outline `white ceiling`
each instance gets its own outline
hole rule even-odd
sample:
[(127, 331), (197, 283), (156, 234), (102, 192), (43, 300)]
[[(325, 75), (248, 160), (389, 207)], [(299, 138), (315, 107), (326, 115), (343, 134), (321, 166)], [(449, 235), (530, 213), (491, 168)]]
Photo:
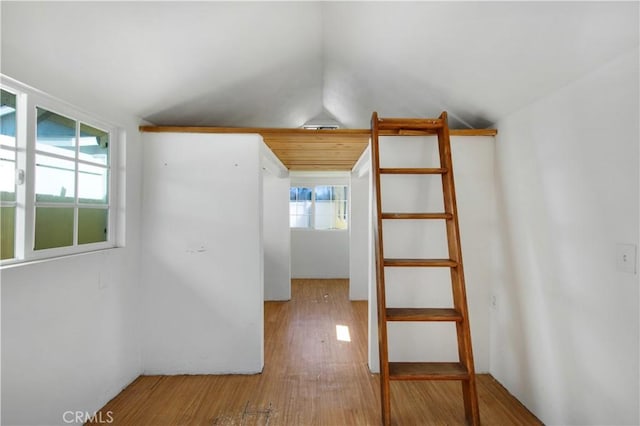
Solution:
[(149, 2), (100, 3), (96, 2), (0, 2), (2, 17), (1, 72), (65, 99), (83, 98), (113, 106), (157, 124), (265, 127), (298, 127), (318, 114), (330, 114), (347, 127), (368, 127), (372, 110), (384, 116), (432, 117), (447, 109), (453, 127), (485, 127), (509, 113), (561, 87), (630, 50), (639, 48), (639, 3), (587, 2), (443, 2), (301, 2), (297, 3)]

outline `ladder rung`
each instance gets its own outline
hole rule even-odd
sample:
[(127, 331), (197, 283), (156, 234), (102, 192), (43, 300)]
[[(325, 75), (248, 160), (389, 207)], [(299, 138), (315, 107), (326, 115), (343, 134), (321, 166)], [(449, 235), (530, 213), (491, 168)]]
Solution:
[(382, 219), (452, 219), (453, 215), (450, 213), (382, 213)]
[(459, 322), (463, 319), (461, 314), (457, 310), (450, 308), (387, 308), (386, 313), (387, 321), (434, 321), (452, 321)]
[(384, 266), (389, 267), (456, 267), (458, 263), (450, 259), (396, 259), (384, 258)]
[(433, 118), (423, 119), (399, 118), (378, 118), (378, 130), (422, 130), (439, 129), (443, 127), (444, 123), (442, 119)]
[(389, 378), (392, 380), (469, 380), (469, 375), (465, 366), (460, 363), (455, 362), (389, 362)]
[(381, 174), (443, 174), (447, 173), (447, 168), (381, 168), (380, 171)]

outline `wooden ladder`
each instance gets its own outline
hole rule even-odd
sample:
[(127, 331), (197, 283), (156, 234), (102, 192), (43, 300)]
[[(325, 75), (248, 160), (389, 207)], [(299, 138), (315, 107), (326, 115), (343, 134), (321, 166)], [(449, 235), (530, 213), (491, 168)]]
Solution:
[[(463, 269), (450, 143), (446, 111), (436, 119), (379, 118), (374, 111), (371, 122), (373, 178), (377, 219), (374, 224), (376, 255), (377, 297), (382, 415), (383, 425), (391, 425), (391, 407), (390, 380), (457, 380), (461, 382), (466, 421), (471, 425), (480, 425), (474, 365)], [(406, 321), (417, 322), (450, 321), (456, 323), (459, 362), (389, 362), (388, 352), (387, 325), (388, 321)], [(385, 292), (385, 267), (450, 267), (453, 297), (453, 308), (387, 308)], [(426, 220), (445, 220), (449, 259), (393, 259), (384, 257), (382, 220), (399, 220), (403, 219)], [(380, 174), (441, 175), (444, 204), (444, 212), (406, 213), (382, 212)], [(434, 168), (380, 168), (379, 138), (381, 131), (383, 135), (415, 135), (436, 134), (438, 139), (440, 167)]]

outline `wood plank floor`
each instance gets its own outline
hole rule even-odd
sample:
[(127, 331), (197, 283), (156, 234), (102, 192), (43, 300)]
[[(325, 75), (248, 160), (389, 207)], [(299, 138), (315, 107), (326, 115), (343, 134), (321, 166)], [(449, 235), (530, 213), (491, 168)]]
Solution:
[[(141, 376), (101, 409), (104, 417), (110, 410), (114, 425), (243, 425), (308, 425), (331, 426), (380, 424), (379, 377), (370, 373), (367, 364), (367, 303), (348, 301), (348, 282), (344, 280), (294, 280), (292, 284), (292, 300), (288, 302), (265, 302), (265, 368), (261, 375), (245, 375)], [(449, 425), (464, 424), (460, 384), (456, 382), (392, 382), (392, 421), (398, 425)], [(484, 425), (541, 425), (538, 420), (489, 375), (478, 375), (481, 420)], [(342, 331), (348, 329), (350, 341), (338, 340), (336, 325)]]

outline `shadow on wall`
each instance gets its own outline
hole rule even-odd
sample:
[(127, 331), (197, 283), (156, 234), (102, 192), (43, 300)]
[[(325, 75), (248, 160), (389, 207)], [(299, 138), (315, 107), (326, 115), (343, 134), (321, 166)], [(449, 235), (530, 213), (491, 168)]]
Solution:
[[(510, 171), (498, 169), (497, 180), (498, 213), (503, 224), (502, 243), (505, 272), (499, 288), (494, 289), (494, 297), (498, 298), (492, 312), (494, 318), (492, 322), (492, 374), (533, 411), (540, 414), (542, 405), (555, 418), (569, 419), (571, 402), (568, 396), (573, 392), (566, 379), (582, 368), (579, 366), (580, 356), (572, 357), (570, 363), (565, 354), (580, 354), (574, 339), (574, 333), (570, 329), (575, 326), (556, 307), (564, 303), (573, 304), (576, 298), (566, 293), (566, 284), (572, 282), (570, 277), (563, 277), (563, 266), (559, 260), (563, 258), (558, 240), (559, 236), (552, 234), (558, 217), (553, 214), (553, 201), (548, 198), (553, 191), (545, 187), (545, 169), (538, 167), (539, 153), (524, 145), (520, 154), (530, 160), (526, 166), (521, 166)], [(541, 367), (541, 359), (548, 377), (531, 374)], [(521, 125), (520, 131), (536, 135), (536, 129)], [(528, 182), (525, 192), (516, 187), (514, 182)], [(509, 141), (497, 140), (507, 146)], [(554, 400), (553, 406), (549, 406), (548, 400)], [(601, 314), (594, 312), (594, 318)]]
[[(284, 61), (279, 65), (266, 70), (255, 70), (260, 73), (253, 75), (226, 87), (220, 87), (198, 95), (188, 100), (168, 107), (161, 111), (153, 112), (145, 116), (144, 119), (157, 125), (252, 127), (274, 127), (274, 123), (281, 123), (280, 127), (298, 127), (320, 112), (322, 91), (314, 82), (320, 80), (313, 75), (322, 69), (320, 62), (311, 63), (311, 67), (303, 65), (310, 63), (297, 57), (290, 61)], [(274, 99), (280, 99), (279, 108), (265, 108), (265, 105), (273, 104)], [(288, 111), (287, 116), (283, 117), (277, 116), (278, 111)], [(290, 70), (286, 74), (281, 70)], [(202, 111), (206, 111), (204, 119)]]

